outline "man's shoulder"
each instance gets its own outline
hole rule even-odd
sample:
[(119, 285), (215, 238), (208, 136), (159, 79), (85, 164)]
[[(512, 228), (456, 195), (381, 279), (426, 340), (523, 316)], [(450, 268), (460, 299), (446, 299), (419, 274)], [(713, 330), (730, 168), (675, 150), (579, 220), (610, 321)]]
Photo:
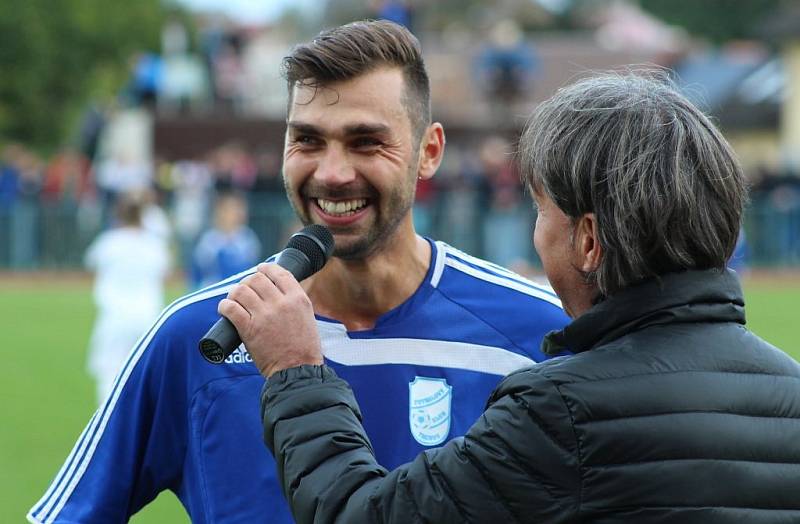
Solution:
[(172, 345), (175, 340), (197, 340), (220, 318), (217, 309), (218, 304), (240, 280), (253, 272), (254, 267), (241, 273), (178, 298), (165, 308), (161, 315), (151, 330), (152, 342)]
[(199, 341), (220, 316), (217, 311), (218, 303), (236, 283), (248, 273), (243, 273), (184, 296), (171, 303), (142, 337), (129, 354), (124, 375), (121, 382), (126, 389), (135, 388), (152, 381), (159, 382), (169, 375), (170, 386), (178, 396), (182, 397), (216, 379), (257, 373), (245, 351), (239, 349), (222, 365), (208, 364), (199, 352)]
[[(561, 301), (548, 284), (536, 282), (504, 267), (468, 254), (440, 241), (436, 241), (437, 249), (437, 257), (431, 283), (445, 293), (452, 299), (456, 300), (460, 297), (469, 298), (471, 302), (477, 297), (486, 297), (487, 302), (514, 307), (536, 307), (561, 311)], [(500, 304), (495, 302), (498, 297), (502, 297), (504, 301)]]
[(164, 311), (164, 316), (174, 322), (182, 323), (180, 322), (192, 321), (196, 316), (201, 315), (209, 308), (216, 310), (217, 303), (224, 298), (227, 294), (245, 275), (236, 275), (236, 276), (204, 287), (198, 290), (182, 296), (174, 300)]

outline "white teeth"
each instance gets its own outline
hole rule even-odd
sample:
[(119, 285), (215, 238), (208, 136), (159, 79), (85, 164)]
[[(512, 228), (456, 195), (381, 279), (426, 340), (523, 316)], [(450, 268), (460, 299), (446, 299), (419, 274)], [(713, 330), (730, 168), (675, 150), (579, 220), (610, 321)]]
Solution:
[(356, 211), (365, 206), (367, 202), (366, 199), (357, 199), (345, 201), (340, 201), (336, 202), (319, 198), (317, 200), (318, 205), (327, 213), (333, 215), (341, 215), (346, 216), (352, 214)]

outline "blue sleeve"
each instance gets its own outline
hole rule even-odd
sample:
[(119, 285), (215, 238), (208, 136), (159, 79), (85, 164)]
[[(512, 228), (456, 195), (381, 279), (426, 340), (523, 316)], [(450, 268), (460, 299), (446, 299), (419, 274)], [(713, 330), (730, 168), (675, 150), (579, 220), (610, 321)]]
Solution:
[(133, 350), (118, 376), (111, 394), (90, 420), (61, 469), (42, 498), (29, 512), (28, 521), (35, 523), (106, 523), (127, 522), (130, 517), (165, 489), (178, 490), (187, 442), (187, 398), (185, 364), (181, 362), (179, 331), (172, 335), (170, 320), (164, 321), (163, 316)]
[(261, 252), (261, 244), (257, 236), (253, 230), (248, 229), (248, 234), (250, 247), (249, 248), (252, 256), (254, 260), (254, 264), (260, 260)]
[[(542, 286), (535, 285), (516, 276), (508, 277), (501, 273), (490, 276), (495, 280), (491, 284), (456, 273), (440, 285), (440, 291), (469, 312), (487, 328), (506, 339), (510, 348), (536, 362), (540, 362), (552, 357), (542, 352), (541, 345), (544, 338), (550, 331), (561, 329), (571, 321), (562, 308), (558, 299), (550, 290)], [(494, 345), (488, 339), (485, 344)], [(480, 337), (479, 333), (473, 337)]]
[(218, 265), (217, 258), (219, 254), (220, 248), (212, 231), (208, 231), (202, 234), (192, 250), (190, 273), (192, 288), (197, 289), (217, 280), (220, 272), (217, 266)]
[(190, 260), (188, 269), (190, 288), (193, 289), (199, 289), (205, 284), (204, 273), (205, 275), (204, 269), (196, 255), (193, 255)]
[(501, 266), (473, 257), (441, 243), (436, 244), (445, 251), (444, 267), (437, 289), (450, 300), (472, 314), (474, 318), (495, 334), (481, 343), (482, 332), (472, 333), (473, 342), (496, 346), (499, 337), (504, 340), (503, 347), (528, 357), (536, 363), (551, 357), (542, 352), (541, 345), (544, 338), (550, 331), (563, 329), (570, 321), (563, 309), (560, 300), (549, 286), (535, 283)]

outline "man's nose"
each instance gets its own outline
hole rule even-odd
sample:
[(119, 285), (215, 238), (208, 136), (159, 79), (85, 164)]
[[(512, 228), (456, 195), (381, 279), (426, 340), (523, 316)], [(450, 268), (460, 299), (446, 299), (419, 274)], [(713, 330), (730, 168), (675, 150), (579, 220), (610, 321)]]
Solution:
[(356, 178), (355, 171), (345, 151), (339, 147), (328, 147), (321, 158), (314, 176), (318, 181), (330, 186), (336, 186), (348, 184)]

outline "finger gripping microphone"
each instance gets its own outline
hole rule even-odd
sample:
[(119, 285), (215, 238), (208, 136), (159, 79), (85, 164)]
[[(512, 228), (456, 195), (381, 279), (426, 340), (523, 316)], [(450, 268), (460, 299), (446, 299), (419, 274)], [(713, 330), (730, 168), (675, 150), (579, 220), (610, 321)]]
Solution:
[[(287, 270), (299, 281), (303, 280), (320, 270), (326, 263), (333, 251), (334, 241), (332, 234), (325, 226), (313, 224), (305, 227), (290, 238), (285, 249), (278, 256), (276, 263)], [(199, 342), (199, 349), (204, 358), (209, 362), (217, 364), (222, 363), (241, 343), (241, 339), (232, 323), (226, 318), (222, 316), (211, 328)]]

